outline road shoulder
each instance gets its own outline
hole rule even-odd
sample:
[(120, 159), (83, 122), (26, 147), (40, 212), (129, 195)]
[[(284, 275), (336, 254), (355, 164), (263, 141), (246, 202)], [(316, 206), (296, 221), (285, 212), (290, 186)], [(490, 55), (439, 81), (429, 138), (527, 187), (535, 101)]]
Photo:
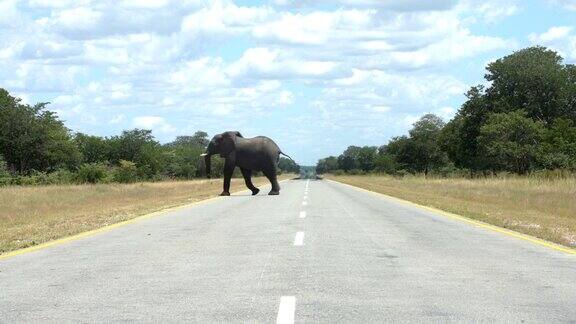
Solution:
[(326, 181), (351, 188), (355, 190), (361, 191), (403, 204), (425, 210), (444, 217), (463, 222), (488, 230), (506, 235), (551, 249), (569, 254), (576, 255), (576, 249), (564, 246), (522, 233), (470, 218), (432, 207), (418, 204), (410, 201), (366, 189), (330, 179), (323, 180)]

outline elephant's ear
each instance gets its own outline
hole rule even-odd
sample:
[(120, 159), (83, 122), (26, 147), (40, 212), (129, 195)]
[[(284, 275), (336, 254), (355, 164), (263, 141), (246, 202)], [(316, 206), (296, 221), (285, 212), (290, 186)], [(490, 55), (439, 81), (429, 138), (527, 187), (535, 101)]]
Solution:
[(221, 147), (220, 153), (221, 157), (225, 157), (235, 150), (235, 136), (237, 135), (232, 132), (226, 132), (222, 134)]

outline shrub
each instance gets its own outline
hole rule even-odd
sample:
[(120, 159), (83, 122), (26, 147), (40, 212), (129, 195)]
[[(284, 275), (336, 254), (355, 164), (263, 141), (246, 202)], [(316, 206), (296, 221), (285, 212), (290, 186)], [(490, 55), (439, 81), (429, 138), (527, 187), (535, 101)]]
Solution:
[(124, 160), (120, 160), (120, 165), (115, 169), (114, 176), (114, 181), (121, 183), (132, 183), (138, 181), (138, 169), (134, 162)]
[(68, 184), (74, 182), (76, 175), (70, 171), (66, 169), (61, 169), (50, 173), (46, 175), (45, 179), (46, 183), (43, 184), (55, 185)]
[(394, 174), (394, 177), (401, 178), (405, 177), (409, 175), (411, 175), (411, 173), (404, 169), (399, 169), (401, 170), (397, 170)]
[(12, 176), (9, 171), (8, 168), (6, 161), (3, 158), (1, 154), (0, 156), (0, 186), (10, 185), (12, 181)]
[(104, 182), (107, 177), (107, 165), (100, 163), (90, 163), (81, 165), (76, 174), (76, 182), (81, 183), (93, 183), (91, 184), (97, 183)]
[(576, 175), (575, 173), (569, 170), (563, 169), (556, 169), (554, 170), (539, 170), (532, 172), (529, 176), (532, 178), (541, 179), (552, 180), (565, 179), (574, 178)]
[(19, 177), (15, 178), (15, 182), (14, 184), (26, 186), (30, 186), (37, 185), (38, 183), (38, 177), (34, 175), (31, 175), (27, 176), (17, 176)]
[(444, 178), (455, 177), (460, 177), (461, 175), (460, 171), (459, 169), (455, 167), (453, 163), (447, 163), (447, 164), (437, 169), (432, 170), (432, 175), (439, 176)]

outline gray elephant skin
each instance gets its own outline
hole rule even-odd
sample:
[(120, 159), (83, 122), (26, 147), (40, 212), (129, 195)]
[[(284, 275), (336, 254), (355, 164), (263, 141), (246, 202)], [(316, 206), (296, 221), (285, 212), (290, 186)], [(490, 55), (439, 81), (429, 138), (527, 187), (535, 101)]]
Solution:
[(279, 195), (280, 187), (277, 178), (277, 174), (276, 167), (278, 163), (280, 154), (284, 155), (293, 160), (289, 156), (283, 153), (275, 142), (269, 138), (264, 136), (259, 136), (252, 138), (245, 138), (237, 131), (227, 131), (213, 137), (208, 146), (205, 154), (204, 154), (207, 176), (210, 177), (211, 169), (211, 155), (218, 154), (225, 159), (224, 170), (224, 180), (223, 191), (220, 196), (230, 196), (230, 183), (235, 167), (239, 167), (243, 176), (247, 187), (252, 191), (252, 195), (259, 194), (259, 189), (254, 186), (251, 180), (252, 171), (261, 171), (267, 178), (270, 182), (272, 187), (268, 195)]

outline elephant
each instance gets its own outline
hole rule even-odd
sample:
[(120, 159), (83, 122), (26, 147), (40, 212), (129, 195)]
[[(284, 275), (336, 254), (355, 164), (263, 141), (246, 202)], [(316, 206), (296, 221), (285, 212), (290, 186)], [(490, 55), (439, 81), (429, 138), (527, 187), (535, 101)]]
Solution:
[(215, 135), (208, 144), (206, 151), (202, 156), (204, 156), (207, 176), (210, 177), (211, 169), (211, 155), (218, 154), (225, 159), (224, 170), (224, 179), (223, 190), (221, 196), (230, 196), (230, 183), (235, 167), (239, 167), (243, 176), (246, 185), (251, 191), (253, 196), (258, 194), (260, 190), (253, 185), (251, 178), (253, 171), (261, 171), (267, 178), (270, 182), (272, 187), (268, 195), (279, 195), (280, 190), (280, 186), (277, 179), (277, 174), (276, 167), (278, 163), (280, 154), (294, 160), (282, 152), (276, 143), (270, 138), (263, 136), (259, 136), (252, 138), (244, 138), (239, 131), (229, 131)]

